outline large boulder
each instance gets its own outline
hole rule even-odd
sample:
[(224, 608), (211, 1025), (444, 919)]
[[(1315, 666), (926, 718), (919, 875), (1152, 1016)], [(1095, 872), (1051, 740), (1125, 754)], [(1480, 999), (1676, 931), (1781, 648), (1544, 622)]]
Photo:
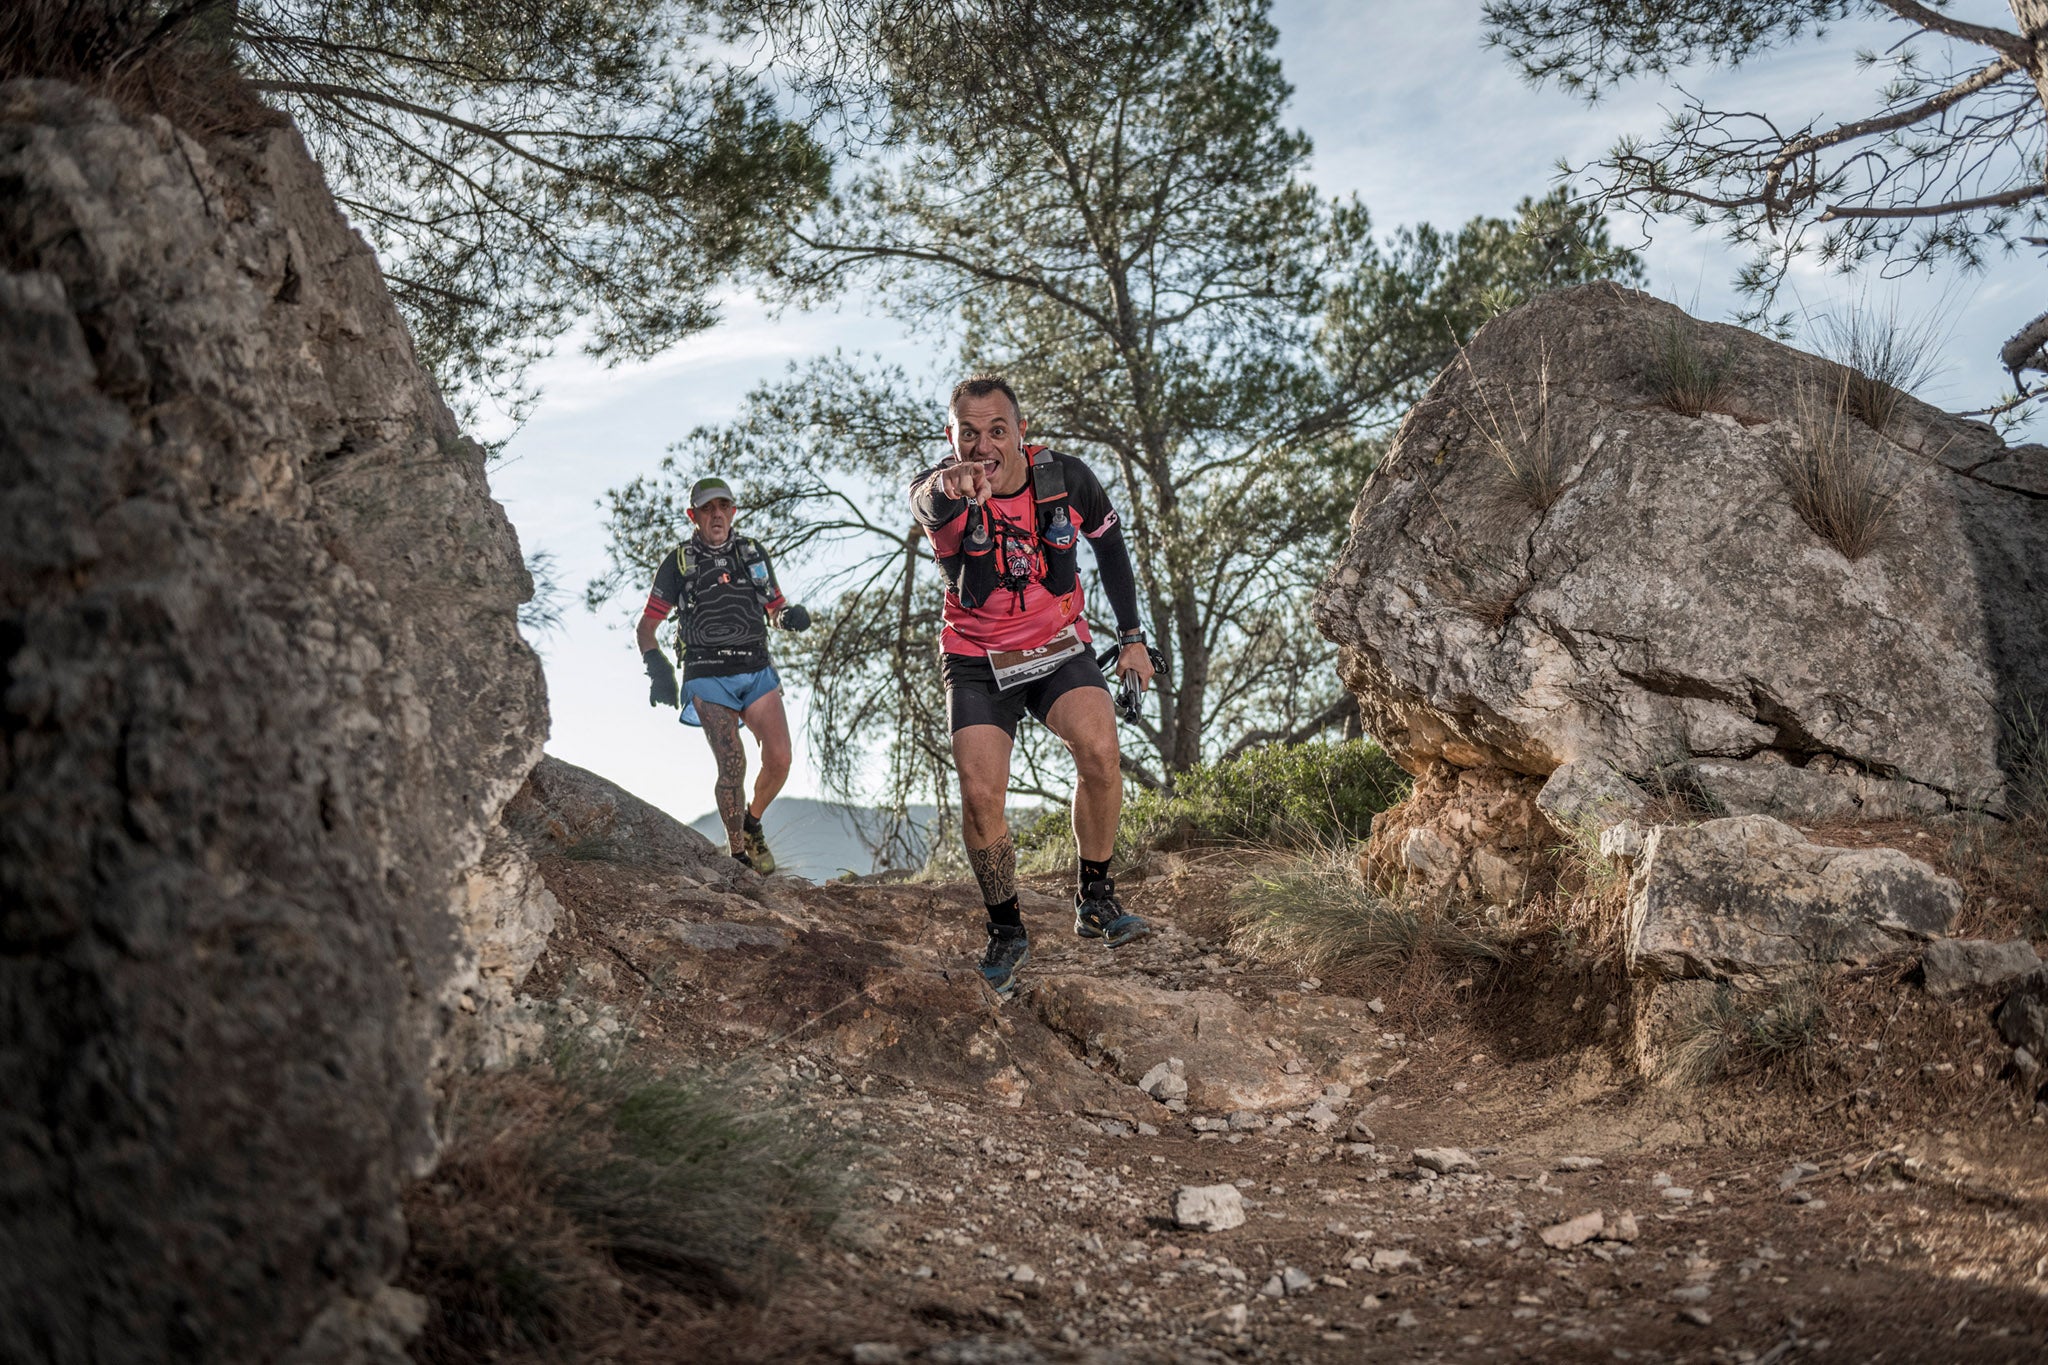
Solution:
[(1653, 828), (1634, 864), (1629, 887), (1627, 954), (1632, 971), (1658, 978), (1727, 980), (1754, 985), (1804, 973), (1821, 964), (1870, 962), (1892, 955), (1945, 932), (1961, 903), (1960, 886), (1894, 849), (1845, 849), (1808, 842), (1794, 829), (1769, 817), (1752, 815)]
[(511, 528), (489, 494), (482, 450), (463, 437), (414, 353), (369, 249), (346, 225), (294, 131), (280, 122), (206, 143), (55, 82), (0, 83), (0, 975), (0, 1088), (8, 1097), (0, 1169), (0, 1360), (264, 1360), (395, 1359), (418, 1306), (386, 1283), (405, 1247), (398, 1195), (435, 1157), (433, 1067), (472, 1059), (470, 1028), (530, 964), (553, 903), (494, 826), (539, 753), (547, 723), (539, 665), (515, 626), (530, 585)]
[[(1313, 604), (1371, 732), (1411, 772), (1442, 764), (1546, 776), (1565, 763), (1598, 762), (1660, 790), (1679, 790), (1714, 813), (1816, 818), (2001, 805), (2000, 740), (2048, 652), (2048, 450), (2007, 447), (1991, 429), (1904, 398), (1882, 432), (1856, 424), (1852, 447), (1896, 481), (1900, 495), (1874, 548), (1851, 560), (1802, 521), (1780, 472), (1803, 404), (1839, 391), (1839, 368), (1744, 330), (1699, 322), (1648, 296), (1608, 284), (1552, 292), (1488, 324), (1411, 413), (1357, 502), (1349, 543)], [(1649, 373), (1660, 349), (1677, 346), (1726, 366), (1721, 410), (1688, 417), (1661, 403)], [(1502, 454), (1554, 464), (1555, 496), (1520, 489)]]

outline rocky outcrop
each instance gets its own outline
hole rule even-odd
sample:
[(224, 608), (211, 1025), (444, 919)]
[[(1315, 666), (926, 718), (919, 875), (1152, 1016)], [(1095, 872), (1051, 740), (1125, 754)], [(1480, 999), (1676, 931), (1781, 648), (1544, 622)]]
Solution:
[(1759, 985), (1832, 963), (1868, 963), (1945, 932), (1961, 903), (1961, 887), (1919, 862), (1890, 848), (1848, 849), (1809, 843), (1794, 829), (1768, 817), (1756, 815), (1653, 828), (1634, 864), (1629, 887), (1627, 952), (1631, 971), (1665, 979), (1703, 978)]
[(1507, 905), (1550, 887), (1554, 882), (1552, 863), (1545, 855), (1559, 843), (1559, 835), (1538, 805), (1540, 783), (1522, 774), (1492, 767), (1460, 768), (1439, 764), (1423, 768), (1406, 800), (1375, 817), (1359, 861), (1367, 883), (1427, 899)]
[(0, 84), (0, 840), (0, 1085), (11, 1099), (0, 1154), (0, 1359), (236, 1361), (391, 1358), (418, 1315), (386, 1282), (403, 1249), (397, 1194), (435, 1154), (430, 1066), (467, 1057), (463, 1020), (485, 1016), (528, 962), (551, 911), (493, 824), (537, 757), (547, 727), (539, 669), (514, 620), (530, 586), (509, 526), (487, 491), (482, 451), (463, 437), (415, 358), (369, 250), (345, 225), (293, 130), (281, 125), (200, 145), (160, 120), (130, 118), (59, 83)]
[[(1857, 424), (1854, 446), (1901, 494), (1871, 551), (1852, 561), (1800, 519), (1780, 473), (1804, 395), (1838, 390), (1837, 368), (1741, 329), (1700, 323), (1638, 292), (1597, 284), (1549, 294), (1487, 325), (1414, 410), (1358, 500), (1348, 546), (1313, 605), (1371, 733), (1411, 772), (1437, 765), (1508, 770), (1543, 779), (1565, 763), (1599, 761), (1630, 777), (1683, 787), (1712, 813), (1817, 818), (2001, 805), (2000, 728), (2017, 715), (2048, 647), (2048, 449), (2005, 446), (1990, 429), (1905, 398), (1881, 433)], [(1678, 346), (1727, 369), (1720, 410), (1687, 417), (1660, 402), (1649, 373), (1655, 356)], [(1519, 486), (1509, 462), (1544, 466), (1551, 488)]]

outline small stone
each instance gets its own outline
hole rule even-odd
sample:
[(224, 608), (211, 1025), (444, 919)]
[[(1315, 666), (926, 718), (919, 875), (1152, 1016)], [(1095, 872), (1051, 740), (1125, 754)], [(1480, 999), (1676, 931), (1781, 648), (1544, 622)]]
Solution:
[(1806, 1179), (1819, 1173), (1819, 1166), (1806, 1162), (1797, 1162), (1780, 1175), (1779, 1190), (1789, 1190)]
[(1406, 1330), (1411, 1330), (1419, 1326), (1419, 1320), (1413, 1312), (1408, 1310), (1403, 1310), (1393, 1319), (1393, 1324), (1397, 1329)]
[(1303, 1073), (1304, 1067), (1300, 1060), (1295, 1058), (1290, 1058), (1283, 1065), (1283, 1073), (1290, 1075), (1298, 1075)]
[(1385, 1006), (1383, 1001), (1380, 997), (1376, 997), (1366, 1002), (1366, 1009), (1375, 1014), (1382, 1014), (1385, 1010)]
[(872, 1342), (853, 1343), (847, 1350), (847, 1356), (853, 1365), (898, 1365), (906, 1359), (904, 1349), (896, 1343)]
[(1413, 1149), (1412, 1160), (1417, 1167), (1443, 1174), (1477, 1170), (1476, 1164), (1469, 1153), (1459, 1148)]
[(1542, 1228), (1538, 1235), (1545, 1245), (1558, 1250), (1564, 1250), (1579, 1246), (1599, 1236), (1604, 1228), (1604, 1216), (1599, 1210), (1595, 1210), (1571, 1219)]
[(1255, 1111), (1241, 1110), (1229, 1114), (1227, 1127), (1232, 1131), (1246, 1132), (1263, 1130), (1267, 1126), (1264, 1117)]
[(1625, 1210), (1603, 1228), (1602, 1240), (1626, 1243), (1633, 1243), (1639, 1235), (1639, 1227), (1633, 1211)]
[(1154, 1065), (1141, 1079), (1138, 1088), (1161, 1102), (1176, 1099), (1184, 1099), (1188, 1092), (1188, 1084), (1184, 1076), (1173, 1064), (1176, 1058)]
[(1322, 1093), (1325, 1099), (1334, 1102), (1341, 1102), (1349, 1099), (1353, 1093), (1353, 1089), (1348, 1083), (1336, 1082), (1325, 1086)]
[(1697, 1326), (1708, 1327), (1712, 1325), (1713, 1318), (1705, 1309), (1697, 1307), (1688, 1307), (1681, 1310), (1678, 1315), (1680, 1319)]
[(1028, 1284), (1038, 1280), (1038, 1276), (1033, 1267), (1027, 1264), (1020, 1264), (1009, 1271), (1007, 1277), (1012, 1282)]
[(1422, 1270), (1421, 1263), (1406, 1249), (1382, 1249), (1372, 1252), (1369, 1268), (1376, 1274), (1388, 1274)]
[(1604, 1162), (1601, 1158), (1578, 1155), (1570, 1155), (1557, 1158), (1553, 1164), (1553, 1169), (1560, 1172), (1581, 1172), (1598, 1169), (1604, 1167)]
[(1173, 1204), (1173, 1215), (1176, 1225), (1183, 1228), (1213, 1232), (1243, 1226), (1245, 1219), (1241, 1193), (1234, 1185), (1223, 1184), (1210, 1186), (1184, 1186), (1175, 1193)]
[(1281, 1274), (1283, 1289), (1287, 1295), (1292, 1296), (1309, 1292), (1315, 1285), (1314, 1277), (1297, 1268), (1287, 1267)]
[(920, 1264), (909, 1273), (912, 1279), (932, 1279), (935, 1274), (934, 1268), (927, 1264)]
[(1160, 1130), (1154, 1125), (1141, 1121), (1136, 1124), (1136, 1130), (1140, 1136), (1153, 1137), (1159, 1136)]
[(1281, 1298), (1285, 1296), (1285, 1290), (1282, 1278), (1279, 1274), (1273, 1274), (1261, 1288), (1259, 1292), (1262, 1296), (1274, 1298)]
[(1672, 1302), (1693, 1304), (1704, 1303), (1711, 1295), (1711, 1286), (1703, 1282), (1684, 1286), (1671, 1290), (1665, 1297)]
[(1229, 1335), (1242, 1335), (1248, 1323), (1249, 1307), (1244, 1303), (1236, 1303), (1224, 1309), (1219, 1319), (1221, 1329)]
[(1694, 1198), (1694, 1191), (1689, 1188), (1672, 1185), (1663, 1187), (1660, 1192), (1664, 1199), (1674, 1202), (1683, 1202)]

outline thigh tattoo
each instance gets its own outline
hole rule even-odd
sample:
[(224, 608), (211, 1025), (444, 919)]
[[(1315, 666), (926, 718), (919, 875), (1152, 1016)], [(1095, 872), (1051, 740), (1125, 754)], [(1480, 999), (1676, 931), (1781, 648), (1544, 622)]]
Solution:
[(715, 795), (717, 807), (728, 834), (730, 846), (736, 850), (741, 848), (746, 808), (744, 802), (745, 758), (739, 733), (739, 718), (736, 712), (728, 708), (699, 701), (696, 708), (706, 737), (713, 751), (717, 768)]
[(968, 857), (986, 904), (998, 905), (1015, 895), (1015, 875), (1016, 853), (1011, 836), (1006, 832), (994, 843), (982, 849), (967, 848)]

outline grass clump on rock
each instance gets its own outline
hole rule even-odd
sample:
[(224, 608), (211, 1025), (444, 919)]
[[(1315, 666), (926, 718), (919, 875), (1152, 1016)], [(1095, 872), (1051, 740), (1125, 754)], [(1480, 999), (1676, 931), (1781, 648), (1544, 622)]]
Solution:
[(1646, 377), (1652, 394), (1660, 404), (1687, 417), (1698, 417), (1707, 412), (1723, 410), (1733, 358), (1732, 343), (1711, 351), (1702, 343), (1694, 326), (1688, 319), (1670, 318), (1659, 327)]
[(1902, 318), (1895, 302), (1883, 308), (1863, 306), (1821, 320), (1820, 351), (1842, 367), (1841, 388), (1844, 410), (1880, 432), (1889, 424), (1905, 394), (1929, 380), (1936, 370), (1943, 337), (1934, 314), (1918, 321)]
[(450, 1105), (448, 1145), (434, 1174), (406, 1198), (412, 1244), (402, 1282), (430, 1302), (426, 1331), (415, 1347), (416, 1359), (438, 1365), (574, 1352), (579, 1358), (691, 1350), (684, 1330), (703, 1304), (763, 1297), (789, 1262), (789, 1245), (827, 1232), (836, 1218), (839, 1183), (824, 1145), (781, 1114), (748, 1112), (720, 1086), (708, 1080), (667, 1076), (599, 1058), (566, 1056), (555, 1064), (464, 1078)]
[(1817, 535), (1853, 563), (1872, 551), (1889, 531), (1905, 485), (1905, 472), (1899, 461), (1876, 442), (1854, 412), (1846, 387), (1831, 394), (1816, 389), (1803, 390), (1794, 415), (1794, 437), (1781, 448), (1777, 458), (1778, 474), (1800, 518)]

